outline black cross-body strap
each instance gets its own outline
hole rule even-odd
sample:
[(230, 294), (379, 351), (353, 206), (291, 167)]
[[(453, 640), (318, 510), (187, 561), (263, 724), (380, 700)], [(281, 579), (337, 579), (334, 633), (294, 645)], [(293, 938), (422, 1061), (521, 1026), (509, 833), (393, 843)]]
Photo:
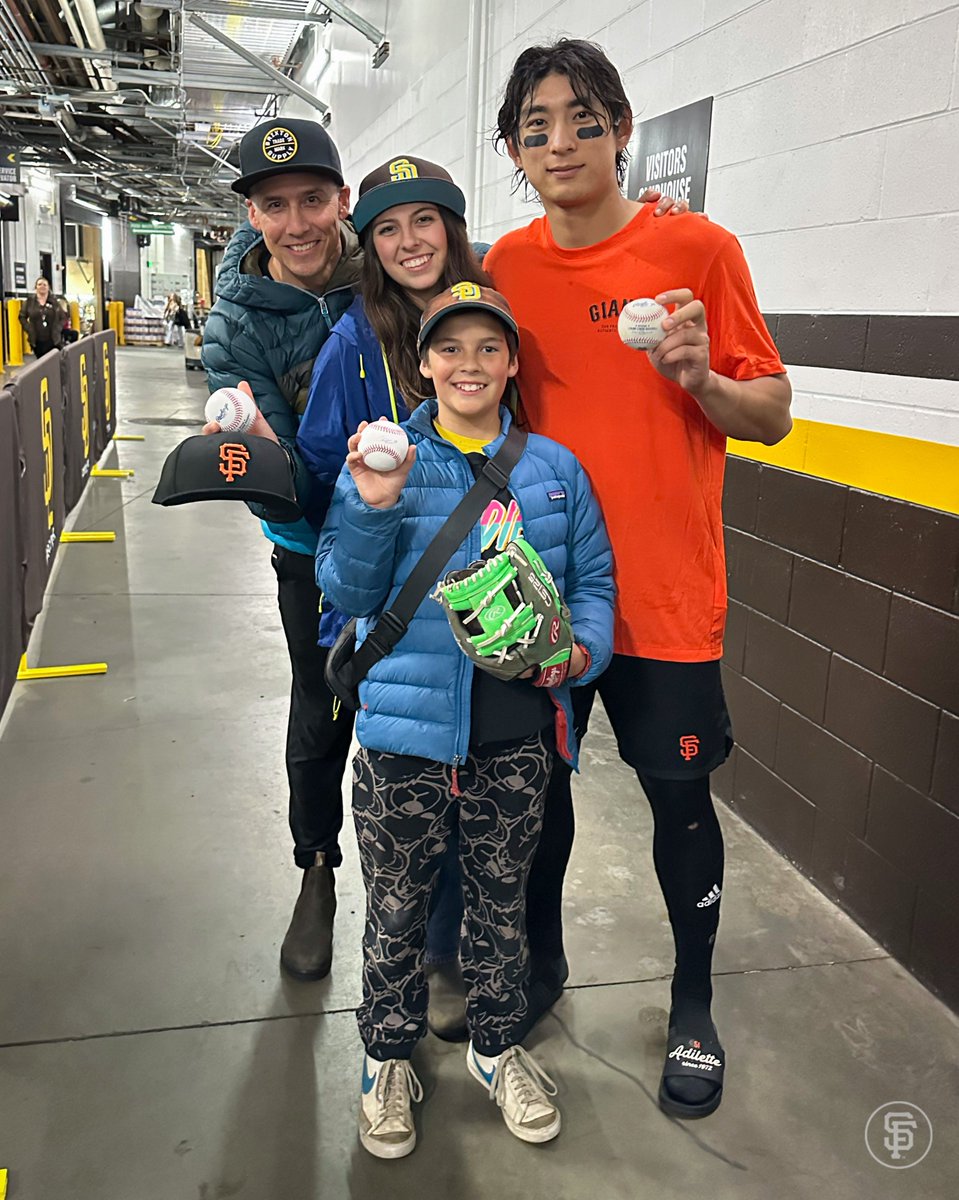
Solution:
[(512, 423), (503, 444), (495, 456), (485, 463), (479, 476), (431, 541), (395, 598), (391, 608), (383, 613), (349, 663), (355, 683), (362, 680), (374, 664), (391, 652), (407, 630), (409, 624), (423, 599), (451, 557), (461, 545), (489, 502), (507, 485), (512, 471), (525, 449), (527, 435)]

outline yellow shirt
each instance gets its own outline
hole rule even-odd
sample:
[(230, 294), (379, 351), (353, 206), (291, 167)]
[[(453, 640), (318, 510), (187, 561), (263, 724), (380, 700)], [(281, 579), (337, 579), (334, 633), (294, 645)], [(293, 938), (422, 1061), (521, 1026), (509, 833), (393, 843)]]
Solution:
[(478, 452), (482, 453), (488, 441), (482, 438), (469, 438), (447, 430), (434, 421), (434, 427), (441, 437), (448, 441), (465, 454)]

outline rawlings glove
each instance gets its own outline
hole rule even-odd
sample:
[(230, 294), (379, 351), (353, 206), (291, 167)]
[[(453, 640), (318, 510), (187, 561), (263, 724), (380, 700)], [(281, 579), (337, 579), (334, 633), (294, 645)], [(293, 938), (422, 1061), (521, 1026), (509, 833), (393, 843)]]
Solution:
[(556, 687), (567, 677), (573, 640), (569, 614), (541, 557), (524, 539), (510, 541), (505, 551), (484, 562), (475, 563), (466, 569), (449, 572), (433, 595), (444, 607), (456, 642), (473, 663), (501, 679), (512, 680), (533, 668), (536, 673), (532, 681), (539, 686)]

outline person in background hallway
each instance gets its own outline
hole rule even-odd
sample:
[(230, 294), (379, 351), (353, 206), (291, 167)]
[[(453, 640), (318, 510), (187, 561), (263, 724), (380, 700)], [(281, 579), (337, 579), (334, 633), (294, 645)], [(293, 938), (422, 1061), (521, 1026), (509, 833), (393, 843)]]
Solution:
[(24, 302), (20, 310), (19, 319), (37, 359), (63, 345), (63, 328), (69, 321), (69, 313), (64, 302), (52, 294), (49, 281), (41, 276), (35, 282), (35, 293)]

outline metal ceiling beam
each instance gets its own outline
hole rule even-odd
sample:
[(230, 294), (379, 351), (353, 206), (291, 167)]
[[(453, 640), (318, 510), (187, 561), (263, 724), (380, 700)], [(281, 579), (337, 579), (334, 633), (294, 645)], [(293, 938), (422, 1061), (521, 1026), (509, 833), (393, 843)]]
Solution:
[(327, 24), (329, 19), (328, 15), (308, 12), (261, 3), (234, 4), (226, 0), (167, 0), (150, 0), (151, 6), (169, 10), (193, 13), (235, 16), (253, 19), (289, 21), (304, 23)]
[[(236, 77), (219, 77), (200, 74), (194, 75), (184, 72), (182, 79), (180, 73), (151, 70), (130, 71), (117, 69), (112, 72), (114, 81), (144, 89), (153, 86), (163, 86), (173, 88), (187, 87), (212, 91), (237, 92), (246, 92), (258, 94), (288, 94), (291, 90), (289, 80), (282, 76), (283, 86), (268, 85), (264, 82)], [(116, 103), (116, 93), (110, 99), (104, 98), (106, 102)]]
[(127, 54), (107, 49), (102, 50), (89, 47), (76, 47), (57, 44), (30, 42), (30, 47), (36, 54), (44, 56), (109, 62), (114, 64), (125, 63), (133, 65), (142, 64), (145, 60), (144, 55)]
[(264, 61), (255, 54), (197, 15), (193, 14), (188, 18), (192, 24), (229, 49), (264, 75), (283, 87), (284, 91), (295, 95), (325, 116), (329, 112), (329, 108), (309, 91)]

